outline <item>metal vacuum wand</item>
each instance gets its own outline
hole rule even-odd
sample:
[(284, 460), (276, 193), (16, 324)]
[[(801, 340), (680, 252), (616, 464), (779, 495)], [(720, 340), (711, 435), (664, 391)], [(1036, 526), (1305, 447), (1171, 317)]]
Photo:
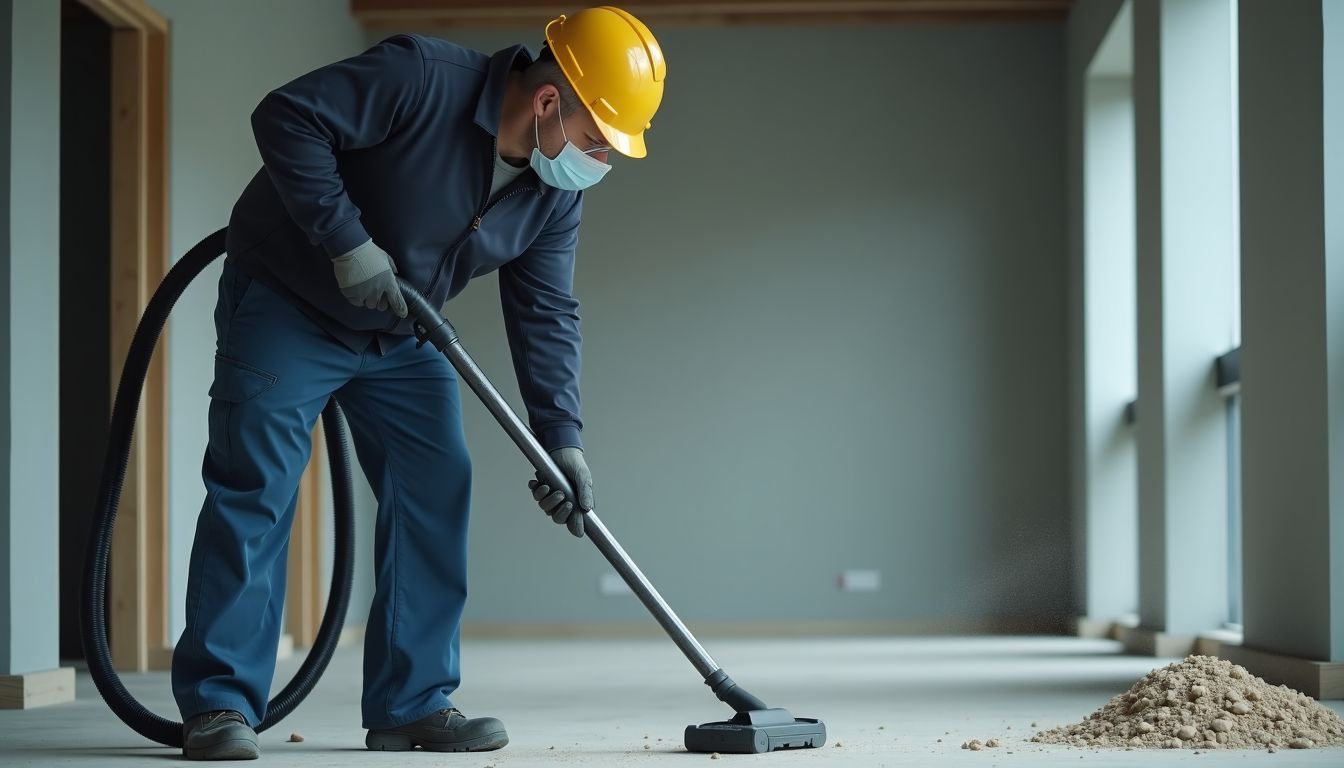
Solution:
[[(824, 725), (815, 720), (795, 719), (785, 710), (768, 708), (765, 703), (739, 686), (713, 660), (592, 510), (586, 512), (584, 531), (705, 680), (715, 695), (739, 713), (734, 721), (687, 727), (687, 748), (693, 751), (763, 752), (781, 748), (818, 746), (825, 741)], [(564, 492), (569, 499), (577, 498), (569, 482), (528, 427), (511, 408), (462, 345), (452, 324), (411, 284), (399, 276), (398, 281), (414, 324), (414, 332), (421, 343), (430, 343), (445, 356), (503, 428), (547, 484)]]
[[(397, 278), (415, 322), (416, 336), (442, 352), (548, 484), (574, 500), (575, 495), (568, 481), (529, 428), (512, 409), (465, 349), (451, 323), (403, 278)], [(593, 511), (587, 511), (584, 531), (704, 678), (708, 678), (720, 669), (617, 541)]]

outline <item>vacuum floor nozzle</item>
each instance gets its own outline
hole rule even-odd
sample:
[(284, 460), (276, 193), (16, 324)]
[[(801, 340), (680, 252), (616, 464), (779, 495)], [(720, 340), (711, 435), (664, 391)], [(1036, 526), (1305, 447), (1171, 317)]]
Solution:
[(730, 720), (687, 726), (684, 736), (685, 748), (691, 752), (709, 752), (748, 754), (768, 752), (783, 749), (813, 748), (823, 746), (826, 738), (825, 724), (818, 719), (796, 718), (786, 709), (773, 708), (739, 713)]

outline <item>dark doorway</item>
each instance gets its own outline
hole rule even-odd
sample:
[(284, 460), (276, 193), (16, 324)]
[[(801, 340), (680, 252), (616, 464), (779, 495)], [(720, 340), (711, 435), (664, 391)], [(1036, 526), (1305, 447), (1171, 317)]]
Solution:
[(62, 0), (60, 124), (60, 391), (60, 658), (83, 659), (80, 637), (80, 606), (81, 576), (89, 523), (96, 499), (110, 414), (110, 171), (111, 28), (77, 0)]

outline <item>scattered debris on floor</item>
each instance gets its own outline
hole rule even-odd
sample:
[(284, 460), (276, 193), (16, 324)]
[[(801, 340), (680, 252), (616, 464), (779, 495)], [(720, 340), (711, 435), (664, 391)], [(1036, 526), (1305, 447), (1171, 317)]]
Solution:
[(976, 739), (972, 739), (961, 744), (961, 748), (973, 751), (980, 751), (987, 748), (997, 748), (1001, 746), (1000, 738), (992, 737), (983, 741)]
[(1239, 666), (1213, 656), (1191, 655), (1182, 661), (1152, 671), (1080, 723), (1048, 729), (1033, 736), (1031, 742), (1087, 747), (1235, 749), (1240, 748), (1267, 748), (1272, 753), (1283, 747), (1300, 749), (1344, 745), (1344, 719), (1306, 695), (1282, 685), (1273, 686)]
[(287, 740), (292, 743), (298, 743), (304, 741), (304, 737), (297, 732), (292, 732)]

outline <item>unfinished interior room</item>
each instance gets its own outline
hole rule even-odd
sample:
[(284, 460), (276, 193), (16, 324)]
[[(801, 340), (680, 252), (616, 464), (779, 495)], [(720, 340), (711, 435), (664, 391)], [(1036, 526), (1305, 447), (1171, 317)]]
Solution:
[(45, 768), (252, 760), (275, 766), (659, 766), (711, 760), (843, 766), (1344, 765), (1344, 0), (631, 0), (593, 7), (540, 0), (0, 0), (0, 304), (0, 610), (0, 765)]

